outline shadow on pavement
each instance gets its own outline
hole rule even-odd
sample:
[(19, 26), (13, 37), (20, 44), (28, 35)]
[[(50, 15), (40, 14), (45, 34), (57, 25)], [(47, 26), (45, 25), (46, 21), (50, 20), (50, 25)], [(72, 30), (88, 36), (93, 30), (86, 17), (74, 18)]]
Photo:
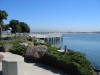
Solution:
[(48, 66), (40, 63), (35, 63), (35, 65), (42, 68), (53, 72), (60, 75), (69, 75), (64, 73), (60, 70), (49, 66)]

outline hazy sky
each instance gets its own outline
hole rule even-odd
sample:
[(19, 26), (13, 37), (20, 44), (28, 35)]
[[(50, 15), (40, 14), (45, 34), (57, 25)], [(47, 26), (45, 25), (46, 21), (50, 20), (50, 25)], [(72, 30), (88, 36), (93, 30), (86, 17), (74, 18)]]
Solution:
[(7, 21), (3, 21), (6, 23), (10, 23), (8, 22), (12, 19), (17, 19), (17, 20), (26, 22), (30, 26), (32, 31), (100, 31), (100, 0), (0, 0), (0, 9), (5, 10), (7, 11), (9, 15)]

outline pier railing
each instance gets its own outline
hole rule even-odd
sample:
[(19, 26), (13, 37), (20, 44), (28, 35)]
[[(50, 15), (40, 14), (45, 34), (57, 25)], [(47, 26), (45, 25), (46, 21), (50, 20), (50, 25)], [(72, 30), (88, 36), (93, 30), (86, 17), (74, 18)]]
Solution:
[(62, 37), (62, 34), (57, 33), (53, 33), (43, 34), (36, 34), (33, 33), (29, 34), (29, 36), (39, 38), (51, 38), (54, 37), (52, 38), (58, 37)]

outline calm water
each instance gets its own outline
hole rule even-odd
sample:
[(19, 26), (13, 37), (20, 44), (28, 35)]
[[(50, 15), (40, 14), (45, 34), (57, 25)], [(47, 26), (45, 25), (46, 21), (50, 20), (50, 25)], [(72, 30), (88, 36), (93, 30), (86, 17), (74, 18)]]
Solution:
[(62, 49), (64, 48), (64, 45), (67, 45), (69, 49), (70, 49), (81, 52), (81, 53), (85, 53), (87, 57), (92, 63), (96, 68), (100, 69), (100, 34), (94, 34), (90, 33), (92, 34), (88, 33), (89, 34), (82, 33), (84, 34), (64, 34), (63, 36)]

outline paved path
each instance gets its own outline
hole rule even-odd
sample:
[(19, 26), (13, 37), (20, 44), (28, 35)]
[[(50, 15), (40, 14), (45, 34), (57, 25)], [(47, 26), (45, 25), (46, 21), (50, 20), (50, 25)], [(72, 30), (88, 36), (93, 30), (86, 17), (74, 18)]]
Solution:
[[(24, 62), (24, 75), (68, 75), (66, 74), (65, 74), (59, 70), (56, 69), (42, 64), (36, 63), (28, 63)], [(0, 75), (3, 75), (1, 74), (2, 70), (2, 63), (0, 63)], [(0, 51), (0, 54), (3, 54), (5, 56), (6, 53), (1, 53)]]

